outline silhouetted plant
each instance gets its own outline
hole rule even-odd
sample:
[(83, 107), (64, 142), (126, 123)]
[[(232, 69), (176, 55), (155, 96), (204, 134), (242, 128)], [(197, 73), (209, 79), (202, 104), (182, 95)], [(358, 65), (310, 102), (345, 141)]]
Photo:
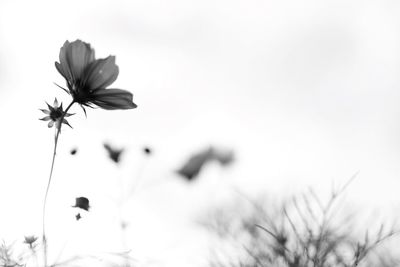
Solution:
[(0, 267), (18, 267), (27, 266), (28, 262), (33, 259), (37, 261), (36, 255), (37, 243), (38, 238), (34, 236), (26, 236), (23, 242), (27, 246), (18, 246), (16, 250), (14, 247), (14, 244), (8, 245), (3, 241), (0, 246)]
[(107, 110), (132, 109), (138, 107), (132, 102), (133, 94), (125, 90), (117, 89), (105, 89), (117, 79), (119, 72), (118, 66), (115, 63), (115, 56), (110, 56), (103, 59), (95, 59), (94, 49), (91, 48), (90, 44), (77, 40), (73, 42), (66, 41), (60, 50), (59, 58), (59, 62), (55, 62), (56, 69), (66, 80), (67, 89), (60, 86), (59, 87), (72, 96), (72, 100), (65, 110), (56, 98), (52, 107), (47, 103), (48, 109), (42, 109), (41, 111), (48, 115), (40, 120), (49, 121), (48, 127), (55, 127), (54, 147), (49, 177), (43, 204), (43, 216), (42, 221), (44, 262), (44, 266), (47, 267), (47, 245), (45, 229), (45, 219), (47, 198), (51, 183), (55, 160), (58, 142), (63, 124), (71, 125), (65, 118), (72, 115), (68, 113), (70, 109), (75, 103), (81, 106), (86, 116), (85, 107), (93, 108), (93, 105)]
[(14, 267), (23, 266), (26, 264), (21, 262), (22, 260), (20, 256), (15, 256), (11, 245), (7, 245), (3, 242), (0, 246), (0, 266), (3, 267)]
[[(271, 212), (275, 207), (268, 209), (262, 201), (250, 201), (251, 208), (246, 211), (236, 204), (232, 210), (228, 211), (219, 210), (215, 213), (213, 221), (206, 223), (206, 226), (219, 236), (225, 243), (235, 244), (234, 257), (230, 254), (223, 259), (217, 255), (210, 266), (255, 266), (259, 267), (267, 266), (304, 267), (344, 267), (367, 266), (383, 266), (377, 257), (373, 257), (372, 252), (384, 241), (398, 233), (393, 226), (389, 227), (382, 225), (374, 234), (370, 234), (371, 230), (366, 227), (364, 238), (359, 238), (354, 232), (355, 226), (354, 215), (343, 216), (340, 212), (339, 199), (346, 187), (350, 184), (351, 180), (344, 186), (333, 191), (327, 203), (323, 203), (315, 192), (311, 189), (306, 193), (292, 199), (281, 205), (275, 212)], [(393, 257), (384, 257), (391, 259), (391, 263), (396, 262)]]

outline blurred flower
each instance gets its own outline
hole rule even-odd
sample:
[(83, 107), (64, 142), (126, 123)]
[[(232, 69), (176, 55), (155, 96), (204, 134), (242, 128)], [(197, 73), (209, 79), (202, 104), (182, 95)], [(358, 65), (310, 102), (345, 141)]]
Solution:
[(130, 109), (138, 107), (132, 101), (133, 95), (129, 91), (118, 89), (105, 89), (117, 79), (119, 72), (118, 66), (115, 63), (115, 56), (109, 56), (103, 59), (95, 59), (95, 53), (90, 44), (77, 40), (73, 42), (66, 41), (60, 50), (59, 61), (54, 63), (59, 73), (66, 79), (68, 90), (62, 88), (72, 96), (74, 102), (79, 103), (82, 107), (87, 106), (91, 107), (91, 103), (99, 107), (107, 110), (124, 109)]
[(74, 114), (65, 113), (63, 109), (62, 104), (59, 106), (57, 99), (55, 98), (53, 105), (54, 106), (51, 106), (46, 102), (48, 109), (40, 109), (41, 111), (47, 115), (49, 115), (39, 119), (45, 121), (49, 121), (48, 126), (49, 128), (53, 127), (54, 123), (56, 123), (56, 127), (59, 129), (61, 125), (61, 122), (71, 127), (72, 128), (71, 126), (65, 118), (70, 116)]
[(34, 247), (34, 243), (36, 242), (38, 238), (32, 235), (33, 236), (25, 236), (25, 238), (24, 243), (28, 244), (30, 248), (33, 248)]
[(217, 149), (210, 147), (197, 153), (189, 157), (189, 158), (177, 172), (179, 174), (185, 178), (190, 181), (197, 177), (205, 164), (211, 161), (218, 161), (221, 165), (226, 166), (232, 163), (234, 159), (233, 151), (227, 152), (222, 151)]
[(107, 151), (110, 159), (113, 161), (118, 164), (120, 162), (120, 158), (122, 153), (124, 150), (122, 149), (117, 149), (110, 146), (109, 144), (105, 143), (103, 145), (104, 147)]
[(177, 172), (177, 173), (181, 175), (189, 181), (190, 181), (197, 177), (202, 169), (206, 162), (212, 159), (213, 159), (213, 151), (212, 147), (202, 151), (191, 156), (185, 163)]
[(84, 197), (77, 197), (76, 200), (75, 206), (71, 206), (74, 207), (78, 208), (88, 211), (90, 207), (89, 205), (89, 201), (88, 198)]

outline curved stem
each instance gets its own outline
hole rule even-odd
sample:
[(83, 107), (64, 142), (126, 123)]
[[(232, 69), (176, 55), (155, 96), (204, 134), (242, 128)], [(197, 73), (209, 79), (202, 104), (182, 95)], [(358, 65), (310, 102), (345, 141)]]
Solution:
[(46, 190), (43, 204), (42, 219), (42, 233), (44, 249), (44, 266), (47, 267), (47, 244), (45, 230), (45, 223), (46, 207), (49, 189), (51, 183), (54, 166), (57, 148), (59, 135), (61, 131), (62, 123), (63, 120), (68, 111), (72, 106), (74, 103), (74, 101), (72, 101), (63, 113), (60, 119), (59, 126), (58, 128), (57, 125), (57, 121), (56, 124), (56, 130), (54, 142), (54, 148), (52, 157), (52, 161), (50, 171), (49, 177)]

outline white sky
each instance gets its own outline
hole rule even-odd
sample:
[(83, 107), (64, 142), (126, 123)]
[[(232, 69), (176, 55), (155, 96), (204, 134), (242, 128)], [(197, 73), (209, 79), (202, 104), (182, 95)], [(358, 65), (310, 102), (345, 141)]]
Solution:
[[(134, 256), (144, 266), (150, 265), (150, 260), (158, 266), (205, 266), (207, 259), (203, 252), (208, 239), (194, 227), (196, 216), (208, 206), (215, 206), (237, 187), (251, 195), (261, 191), (291, 193), (312, 185), (322, 192), (330, 190), (332, 181), (343, 183), (358, 170), (358, 178), (349, 190), (350, 197), (367, 210), (377, 208), (389, 212), (399, 208), (400, 158), (400, 4), (396, 1), (352, 1), (342, 0), (270, 1), (266, 0), (140, 1), (35, 1), (1, 0), (0, 5), (0, 99), (1, 138), (0, 199), (3, 216), (0, 222), (0, 235), (7, 240), (20, 240), (24, 234), (41, 234), (41, 208), (51, 157), (53, 134), (39, 118), (47, 100), (50, 104), (55, 97), (68, 103), (70, 97), (52, 83), (65, 84), (53, 65), (65, 40), (81, 39), (92, 44), (98, 58), (116, 54), (121, 75), (113, 86), (132, 91), (138, 109), (129, 111), (89, 110), (87, 120), (79, 108), (72, 110), (78, 114), (69, 119), (75, 130), (63, 129), (49, 201), (48, 221), (50, 236), (62, 243), (68, 238), (66, 250), (81, 246), (83, 251), (117, 251), (120, 247), (115, 208), (109, 198), (118, 192), (118, 176), (130, 183), (144, 162), (139, 150), (145, 145), (151, 146), (156, 153), (146, 164), (140, 186), (133, 202), (126, 206), (125, 215), (131, 222), (128, 242)], [(191, 151), (211, 144), (234, 149), (238, 158), (234, 167), (223, 171), (216, 165), (208, 166), (197, 185), (188, 186), (172, 173)], [(108, 161), (101, 144), (106, 140), (128, 149), (119, 170)], [(78, 225), (74, 220), (74, 211), (69, 207), (78, 195), (89, 196), (93, 209)], [(68, 153), (72, 146), (79, 146), (78, 156), (72, 158)]]

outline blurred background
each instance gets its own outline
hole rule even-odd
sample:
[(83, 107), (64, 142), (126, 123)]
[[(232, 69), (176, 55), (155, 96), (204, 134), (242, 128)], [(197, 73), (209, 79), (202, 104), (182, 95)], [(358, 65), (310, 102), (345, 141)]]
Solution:
[[(53, 83), (64, 86), (65, 82), (54, 66), (63, 42), (80, 39), (91, 44), (99, 58), (114, 54), (121, 73), (112, 87), (130, 90), (139, 108), (127, 111), (87, 110), (87, 118), (76, 105), (69, 120), (73, 128), (64, 127), (61, 135), (49, 199), (47, 220), (51, 259), (75, 254), (118, 253), (128, 249), (140, 266), (207, 266), (210, 243), (206, 231), (197, 225), (200, 217), (210, 209), (239, 197), (263, 195), (280, 198), (300, 192), (310, 186), (323, 196), (330, 192), (332, 185), (344, 184), (357, 172), (357, 177), (348, 189), (348, 196), (355, 208), (390, 219), (399, 209), (400, 161), (400, 5), (397, 1), (291, 0), (208, 1), (157, 0), (37, 1), (1, 0), (0, 5), (0, 119), (2, 123), (0, 135), (0, 198), (1, 204), (0, 237), (9, 242), (22, 242), (24, 235), (41, 235), (42, 204), (51, 161), (54, 130), (38, 119), (44, 116), (39, 110), (56, 98), (68, 105), (70, 97)], [(215, 161), (207, 163), (196, 178), (189, 181), (177, 172), (191, 155), (210, 147), (233, 156), (233, 162), (223, 165)], [(82, 220), (76, 221), (77, 210), (71, 207), (79, 196), (90, 198), (90, 212), (81, 212)], [(103, 143), (123, 151), (119, 163), (111, 162)], [(128, 194), (134, 192), (121, 204), (121, 192)], [(128, 224), (121, 235), (121, 222)], [(149, 156), (142, 150), (147, 147), (151, 149)]]

